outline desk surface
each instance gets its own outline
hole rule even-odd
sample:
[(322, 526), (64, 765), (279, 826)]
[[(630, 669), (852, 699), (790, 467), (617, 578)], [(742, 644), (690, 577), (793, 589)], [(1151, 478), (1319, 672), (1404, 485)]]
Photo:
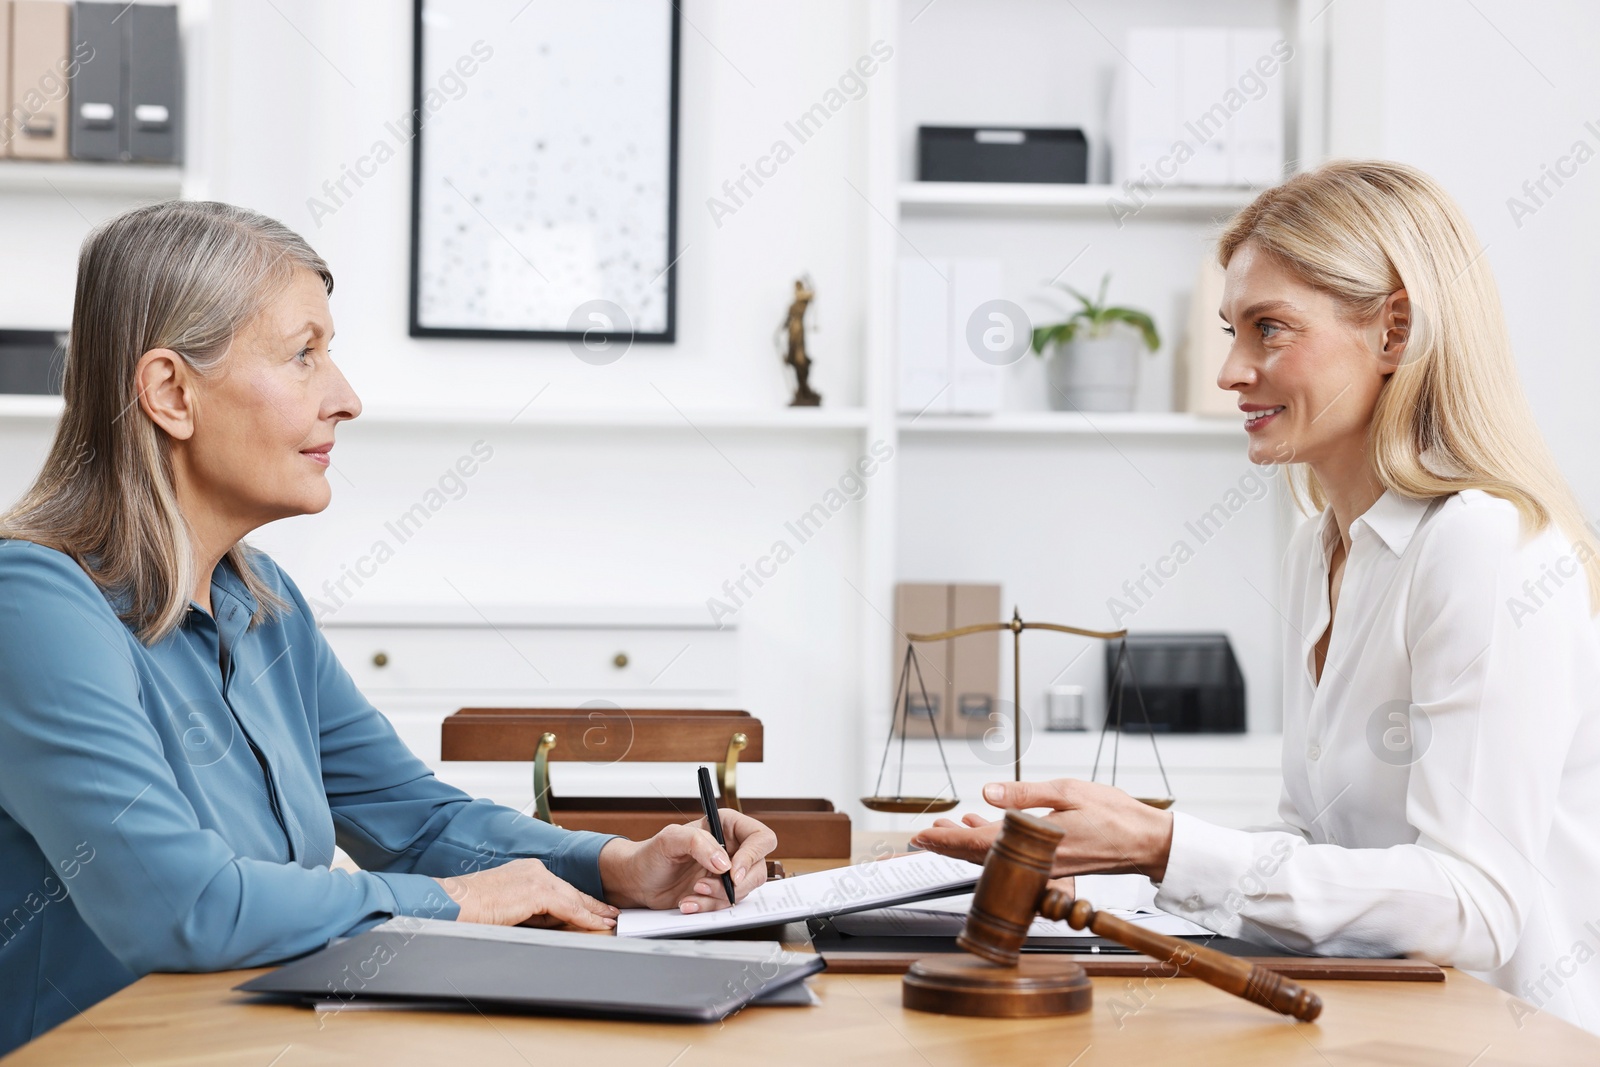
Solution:
[(1318, 1023), (1298, 1025), (1195, 980), (1095, 980), (1094, 1008), (1085, 1015), (1039, 1020), (980, 1020), (922, 1014), (901, 1008), (898, 976), (819, 976), (812, 981), (822, 1007), (751, 1007), (717, 1025), (625, 1023), (463, 1013), (349, 1011), (319, 1016), (301, 1007), (250, 1003), (230, 988), (254, 972), (149, 976), (15, 1053), (7, 1065), (235, 1065), (249, 1067), (350, 1064), (582, 1065), (586, 1067), (807, 1064), (847, 1065), (1050, 1064), (1056, 1067), (1170, 1062), (1186, 1065), (1274, 1064), (1339, 1065), (1406, 1064), (1421, 1067), (1496, 1067), (1512, 1064), (1600, 1064), (1600, 1040), (1544, 1014), (1525, 1019), (1519, 1032), (1500, 991), (1452, 970), (1445, 983), (1309, 982), (1325, 1001)]
[[(1297, 1024), (1192, 979), (1095, 979), (1094, 1010), (1083, 1015), (1036, 1020), (987, 1020), (928, 1015), (901, 1008), (899, 976), (823, 974), (812, 980), (821, 1007), (751, 1007), (719, 1024), (663, 1024), (577, 1020), (476, 1013), (348, 1011), (319, 1015), (305, 1008), (255, 1002), (231, 988), (260, 971), (148, 976), (13, 1054), (5, 1064), (59, 1067), (93, 1064), (295, 1067), (302, 1065), (455, 1063), (480, 1067), (582, 1063), (584, 1067), (808, 1064), (940, 1067), (944, 1065), (1045, 1064), (1066, 1067), (1169, 1061), (1186, 1065), (1414, 1065), (1418, 1067), (1490, 1067), (1600, 1063), (1600, 1039), (1544, 1013), (1514, 1019), (1507, 994), (1452, 969), (1445, 983), (1309, 982), (1326, 1004), (1316, 1024)], [(858, 837), (858, 851), (870, 854), (873, 838)]]

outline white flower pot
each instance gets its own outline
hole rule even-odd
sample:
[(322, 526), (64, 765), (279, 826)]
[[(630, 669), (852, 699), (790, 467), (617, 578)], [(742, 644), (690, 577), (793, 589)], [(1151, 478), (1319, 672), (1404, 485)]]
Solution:
[(1103, 412), (1132, 410), (1136, 391), (1139, 362), (1145, 349), (1141, 338), (1133, 334), (1120, 331), (1098, 338), (1080, 337), (1064, 344), (1054, 345), (1047, 360), (1047, 371), (1050, 389), (1049, 402), (1053, 410)]

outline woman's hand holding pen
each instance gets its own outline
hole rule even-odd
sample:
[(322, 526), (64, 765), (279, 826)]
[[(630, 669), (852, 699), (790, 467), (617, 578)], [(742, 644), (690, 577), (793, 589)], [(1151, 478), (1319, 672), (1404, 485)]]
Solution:
[(774, 832), (754, 818), (726, 807), (719, 810), (729, 849), (721, 847), (707, 828), (705, 818), (690, 823), (667, 826), (648, 840), (636, 842), (619, 838), (608, 841), (599, 854), (600, 872), (607, 900), (622, 907), (677, 908), (686, 913), (730, 907), (719, 876), (731, 870), (737, 900), (767, 880), (765, 858), (778, 844)]

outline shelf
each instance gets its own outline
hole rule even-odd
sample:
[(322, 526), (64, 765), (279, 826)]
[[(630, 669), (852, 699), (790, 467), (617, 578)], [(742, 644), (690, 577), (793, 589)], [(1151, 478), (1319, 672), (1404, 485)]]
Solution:
[(0, 418), (19, 419), (45, 419), (54, 420), (62, 413), (63, 401), (59, 395), (34, 395), (0, 394)]
[(907, 435), (954, 434), (1047, 435), (1207, 437), (1244, 438), (1242, 418), (1205, 416), (1184, 412), (1120, 412), (1090, 413), (1045, 411), (1041, 412), (1001, 412), (989, 415), (927, 415), (901, 418), (898, 423), (899, 431)]
[(580, 408), (530, 407), (524, 410), (472, 407), (395, 407), (374, 404), (366, 407), (356, 425), (453, 425), (512, 426), (523, 429), (559, 428), (622, 428), (696, 430), (715, 429), (769, 431), (809, 431), (858, 430), (867, 426), (868, 416), (863, 408), (749, 408), (676, 409), (669, 407), (609, 408)]
[[(561, 409), (550, 407), (517, 412), (513, 409), (474, 407), (412, 407), (368, 405), (352, 428), (358, 431), (364, 427), (457, 426), (507, 426), (522, 429), (599, 428), (603, 429), (732, 430), (799, 432), (858, 430), (866, 428), (868, 417), (865, 408), (684, 409), (658, 408)], [(62, 397), (50, 395), (0, 395), (0, 419), (56, 419), (62, 411)]]
[[(1249, 188), (1213, 188), (1175, 187), (1152, 190), (1140, 203), (1119, 186), (1074, 184), (904, 182), (898, 186), (897, 195), (902, 215), (955, 216), (1022, 214), (1051, 214), (1100, 219), (1112, 223), (1123, 221), (1128, 211), (1137, 216), (1184, 217), (1207, 219), (1226, 216), (1250, 203), (1260, 191)], [(1113, 211), (1113, 201), (1128, 205), (1123, 209)]]
[(63, 192), (82, 192), (157, 197), (177, 196), (181, 193), (183, 174), (180, 166), (128, 163), (51, 162), (18, 160), (0, 160), (0, 191)]

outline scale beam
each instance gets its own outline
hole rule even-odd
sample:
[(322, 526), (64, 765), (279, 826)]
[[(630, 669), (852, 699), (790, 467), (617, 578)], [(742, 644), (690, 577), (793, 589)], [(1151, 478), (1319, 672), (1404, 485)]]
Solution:
[(1015, 620), (1013, 622), (981, 623), (929, 634), (906, 634), (907, 639), (914, 642), (931, 642), (947, 640), (982, 632), (1007, 631), (1022, 629), (1044, 629), (1097, 639), (1119, 639), (1127, 636), (1128, 630), (1100, 631), (1050, 623)]
[[(979, 623), (933, 633), (905, 635), (909, 642), (918, 643), (945, 641), (980, 633), (1011, 631), (1013, 638), (1013, 734), (1014, 776), (1016, 781), (1022, 781), (1021, 758), (1021, 722), (1022, 716), (1020, 686), (1021, 673), (1020, 658), (1021, 651), (1020, 640), (1022, 631), (1030, 629), (1046, 630), (1100, 640), (1119, 640), (1127, 637), (1128, 630), (1097, 630), (1052, 623), (1024, 621), (1015, 606), (1011, 620), (992, 623)], [(1164, 798), (1140, 798), (1155, 807), (1166, 808), (1172, 803), (1171, 791), (1148, 718), (1145, 713), (1145, 722), (1168, 795)], [(906, 666), (903, 670), (901, 686), (909, 703), (909, 668), (914, 657), (908, 643)], [(1124, 662), (1131, 678), (1132, 665), (1125, 644), (1118, 658), (1117, 676), (1121, 675)], [(1119, 747), (1122, 728), (1122, 706), (1119, 692), (1116, 708)], [(1111, 725), (1110, 708), (1102, 726), (1101, 743), (1102, 748), (1106, 729)], [(1144, 710), (1142, 695), (1133, 679), (1142, 714)], [(1097, 775), (1100, 751), (1097, 747), (1095, 769)], [(891, 740), (893, 735), (895, 717), (891, 714)], [(900, 702), (900, 691), (896, 693), (896, 713)], [(1115, 753), (1113, 759), (1113, 785), (1115, 781)], [(904, 732), (902, 734), (902, 768), (903, 764)], [(888, 749), (886, 745), (884, 760), (886, 766)], [(876, 810), (903, 810), (884, 807)], [(880, 788), (883, 769), (880, 765)], [(952, 792), (955, 785), (950, 777)], [(943, 759), (942, 741), (940, 752)], [(865, 798), (882, 800), (887, 798)]]

